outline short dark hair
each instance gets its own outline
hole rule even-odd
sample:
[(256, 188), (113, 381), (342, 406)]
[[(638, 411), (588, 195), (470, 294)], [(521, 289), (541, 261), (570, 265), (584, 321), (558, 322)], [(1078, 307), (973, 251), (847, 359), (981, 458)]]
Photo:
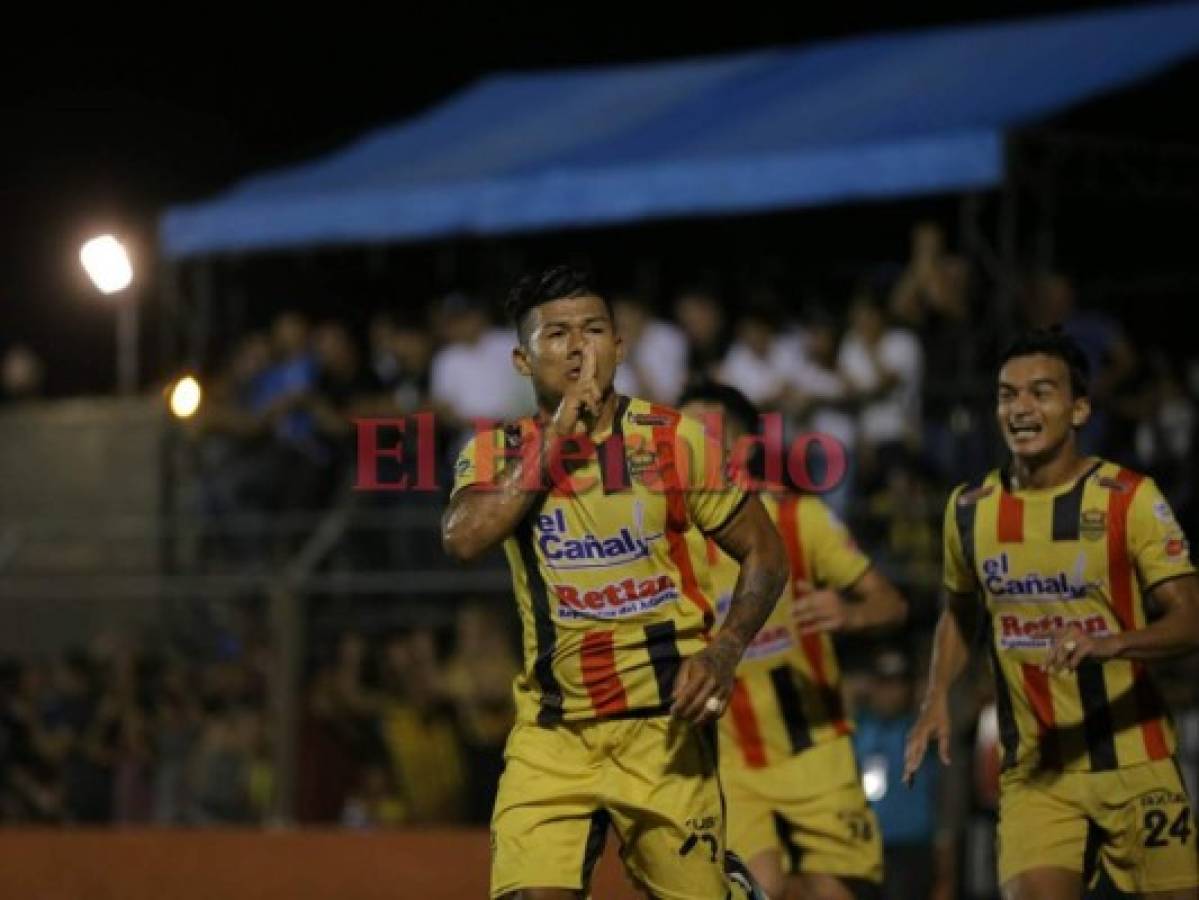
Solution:
[(1063, 330), (1059, 324), (1051, 327), (1031, 330), (1017, 337), (1002, 354), (998, 364), (1000, 369), (1011, 359), (1038, 354), (1060, 359), (1066, 366), (1069, 372), (1073, 397), (1087, 397), (1089, 390), (1090, 364), (1079, 344)]
[(756, 434), (759, 428), (759, 410), (741, 391), (729, 385), (714, 381), (701, 381), (690, 386), (684, 391), (678, 402), (677, 406), (681, 408), (692, 402), (713, 403), (720, 404), (742, 427), (747, 434)]
[(505, 303), (505, 311), (513, 326), (518, 329), (524, 339), (522, 325), (527, 313), (538, 306), (557, 300), (588, 296), (600, 297), (612, 318), (611, 305), (606, 297), (599, 293), (589, 272), (569, 265), (556, 265), (541, 271), (527, 274), (520, 278), (510, 291)]

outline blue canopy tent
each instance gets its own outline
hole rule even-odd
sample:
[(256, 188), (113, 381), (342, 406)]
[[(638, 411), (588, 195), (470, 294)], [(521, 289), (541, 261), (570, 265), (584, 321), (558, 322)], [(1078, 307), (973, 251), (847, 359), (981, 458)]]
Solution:
[(655, 218), (748, 213), (859, 200), (985, 189), (1001, 185), (1006, 175), (1005, 134), (1100, 93), (1134, 82), (1199, 51), (1199, 4), (1186, 3), (1015, 22), (890, 34), (705, 59), (489, 77), (412, 120), (378, 130), (326, 158), (247, 179), (206, 202), (169, 209), (160, 224), (160, 244), (166, 260), (276, 249), (421, 240), (624, 223)]

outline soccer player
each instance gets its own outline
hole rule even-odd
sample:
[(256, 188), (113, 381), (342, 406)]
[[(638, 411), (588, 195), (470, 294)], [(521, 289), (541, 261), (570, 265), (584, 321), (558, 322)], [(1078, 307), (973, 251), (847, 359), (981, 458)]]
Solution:
[(1068, 900), (1080, 897), (1094, 861), (1100, 862), (1120, 890), (1152, 898), (1196, 898), (1199, 879), (1194, 818), (1176, 762), (1173, 726), (1145, 663), (1191, 652), (1199, 643), (1199, 588), (1185, 538), (1168, 504), (1151, 479), (1105, 460), (1082, 457), (1075, 442), (1090, 413), (1086, 356), (1070, 338), (1056, 330), (1027, 333), (1004, 354), (998, 376), (997, 421), (1011, 455), (1009, 464), (953, 491), (944, 516), (944, 565), (946, 605), (937, 626), (927, 696), (908, 741), (905, 778), (911, 779), (932, 740), (948, 764), (950, 735), (949, 688), (966, 666), (972, 617), (981, 613), (994, 672), (1003, 753), (998, 834), (998, 876), (1007, 900)]
[[(852, 726), (843, 709), (837, 658), (830, 635), (900, 625), (906, 616), (906, 601), (855, 545), (846, 529), (818, 497), (777, 487), (758, 494), (784, 540), (790, 567), (789, 584), (768, 621), (746, 652), (739, 667), (729, 710), (719, 721), (720, 769), (728, 810), (728, 841), (768, 896), (844, 900), (877, 896), (883, 872), (881, 834), (861, 786), (850, 735)], [(744, 456), (733, 451), (738, 440), (759, 430), (759, 414), (751, 402), (735, 388), (709, 382), (689, 389), (679, 401), (683, 414), (710, 421), (717, 416), (727, 452), (735, 462)], [(719, 616), (724, 612), (738, 578), (738, 563), (714, 545), (709, 546)]]
[[(583, 896), (610, 825), (619, 835), (627, 870), (653, 898), (688, 900), (750, 896), (748, 883), (725, 872), (725, 825), (711, 724), (728, 703), (739, 659), (774, 607), (787, 578), (786, 552), (759, 499), (734, 487), (708, 490), (703, 426), (671, 409), (615, 394), (611, 385), (624, 350), (606, 300), (574, 269), (560, 266), (519, 281), (507, 301), (518, 334), (513, 363), (532, 382), (539, 412), (536, 418), (476, 435), (458, 460), (453, 494), (443, 520), (443, 545), (453, 558), (466, 562), (503, 543), (523, 623), (524, 667), (514, 686), (518, 710), (492, 819), (491, 895), (539, 900)], [(740, 562), (741, 570), (728, 615), (718, 632), (705, 557), (708, 536)]]

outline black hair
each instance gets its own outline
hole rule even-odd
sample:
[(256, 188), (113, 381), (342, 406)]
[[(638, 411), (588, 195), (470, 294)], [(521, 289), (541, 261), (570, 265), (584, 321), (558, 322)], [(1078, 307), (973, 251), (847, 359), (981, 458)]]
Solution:
[(505, 303), (505, 313), (524, 341), (523, 323), (527, 314), (536, 307), (557, 300), (588, 296), (596, 296), (602, 299), (610, 317), (614, 317), (610, 303), (596, 288), (591, 274), (581, 269), (568, 265), (556, 265), (541, 271), (527, 274), (518, 280), (509, 293)]
[(677, 404), (680, 409), (691, 402), (712, 403), (720, 404), (728, 414), (736, 420), (747, 434), (756, 434), (759, 429), (759, 412), (756, 406), (739, 390), (729, 385), (713, 381), (701, 381), (690, 386), (684, 391)]
[(1063, 330), (1059, 324), (1049, 328), (1035, 329), (1020, 335), (1002, 353), (999, 362), (999, 369), (1013, 358), (1040, 354), (1061, 360), (1069, 371), (1072, 394), (1076, 398), (1088, 396), (1090, 371), (1089, 361), (1078, 343)]

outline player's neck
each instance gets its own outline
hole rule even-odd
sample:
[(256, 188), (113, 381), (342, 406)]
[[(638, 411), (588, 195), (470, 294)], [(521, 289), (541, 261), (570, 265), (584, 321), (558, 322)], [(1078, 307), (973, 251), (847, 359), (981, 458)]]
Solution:
[(1075, 446), (1071, 443), (1051, 456), (1039, 459), (1013, 457), (1010, 472), (1010, 486), (1011, 490), (1040, 490), (1049, 489), (1072, 483), (1081, 475), (1090, 463), (1090, 459), (1079, 454)]

